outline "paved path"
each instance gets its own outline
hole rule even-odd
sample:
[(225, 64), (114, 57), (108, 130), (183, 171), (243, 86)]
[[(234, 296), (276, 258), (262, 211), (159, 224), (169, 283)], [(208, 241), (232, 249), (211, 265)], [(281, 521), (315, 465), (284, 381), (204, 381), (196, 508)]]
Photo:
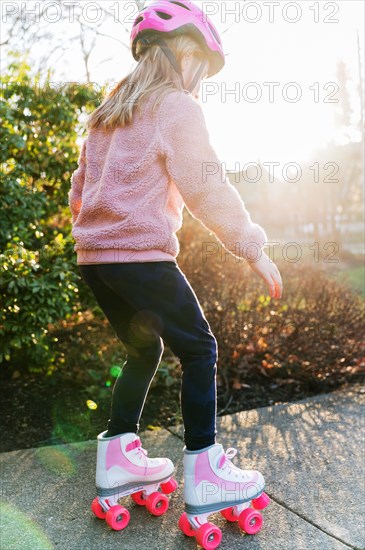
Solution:
[[(365, 414), (365, 388), (358, 384), (346, 389), (287, 404), (265, 407), (218, 418), (219, 443), (239, 449), (233, 463), (245, 468), (261, 470), (266, 480), (266, 491), (273, 501), (264, 512), (264, 528), (255, 536), (242, 534), (237, 524), (229, 524), (218, 514), (208, 518), (223, 530), (223, 538), (219, 550), (328, 550), (365, 549), (365, 456), (364, 452)], [(175, 429), (143, 432), (140, 436), (149, 456), (168, 456), (174, 461), (179, 488), (170, 498), (169, 512), (163, 517), (154, 517), (127, 497), (124, 502), (131, 512), (131, 521), (125, 530), (117, 532), (110, 529), (106, 523), (94, 517), (90, 510), (90, 504), (95, 495), (94, 488), (96, 441), (15, 451), (1, 454), (1, 550), (44, 550), (61, 548), (65, 550), (101, 550), (145, 548), (149, 550), (188, 550), (197, 548), (195, 540), (184, 536), (177, 527), (178, 518), (183, 511), (182, 490), (182, 426)]]

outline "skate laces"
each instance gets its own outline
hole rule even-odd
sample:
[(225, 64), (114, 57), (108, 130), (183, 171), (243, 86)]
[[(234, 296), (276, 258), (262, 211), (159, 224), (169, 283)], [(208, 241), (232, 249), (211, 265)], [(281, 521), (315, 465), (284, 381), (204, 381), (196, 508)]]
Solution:
[(135, 454), (139, 456), (146, 456), (148, 455), (148, 451), (144, 449), (143, 448), (141, 445), (137, 447), (136, 448), (136, 452)]
[(230, 459), (232, 459), (237, 453), (237, 449), (235, 448), (228, 448), (223, 454), (220, 459), (218, 465), (219, 469), (224, 469), (227, 465), (231, 467), (231, 468), (238, 469), (234, 464), (233, 465)]
[(148, 451), (144, 450), (142, 446), (140, 438), (137, 438), (131, 442), (126, 446), (126, 450), (127, 452), (131, 451), (135, 449), (136, 450), (135, 454), (139, 456), (146, 456), (148, 455)]

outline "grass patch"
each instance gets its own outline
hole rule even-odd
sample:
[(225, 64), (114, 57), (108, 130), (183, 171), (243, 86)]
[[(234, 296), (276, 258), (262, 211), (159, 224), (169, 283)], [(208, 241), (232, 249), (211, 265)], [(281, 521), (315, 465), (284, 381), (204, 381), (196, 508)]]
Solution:
[(342, 282), (361, 294), (361, 296), (365, 298), (365, 269), (364, 265), (361, 266), (353, 267), (340, 272), (338, 275), (339, 278)]

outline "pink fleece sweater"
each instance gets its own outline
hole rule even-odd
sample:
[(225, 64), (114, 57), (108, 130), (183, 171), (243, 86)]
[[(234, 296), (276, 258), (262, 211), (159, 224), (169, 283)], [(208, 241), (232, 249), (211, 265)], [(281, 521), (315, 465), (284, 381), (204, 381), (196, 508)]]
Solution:
[(69, 205), (72, 216), (72, 232), (78, 264), (165, 261), (175, 261), (180, 249), (176, 232), (181, 228), (183, 206), (208, 229), (229, 252), (238, 258), (253, 260), (260, 256), (260, 250), (268, 239), (263, 228), (252, 221), (236, 188), (231, 185), (215, 152), (211, 145), (201, 105), (189, 92), (171, 91), (162, 101), (154, 114), (152, 108), (153, 93), (141, 107), (141, 113), (136, 112), (131, 125), (108, 131), (92, 129), (83, 143), (77, 169), (72, 175), (69, 196)]

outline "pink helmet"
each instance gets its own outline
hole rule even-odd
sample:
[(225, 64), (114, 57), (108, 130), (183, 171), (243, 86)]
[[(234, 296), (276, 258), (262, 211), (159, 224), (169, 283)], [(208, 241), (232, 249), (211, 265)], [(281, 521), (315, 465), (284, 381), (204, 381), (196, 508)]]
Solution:
[(134, 21), (130, 39), (132, 54), (136, 61), (140, 60), (136, 53), (136, 40), (143, 38), (146, 43), (152, 43), (156, 42), (162, 46), (165, 53), (173, 64), (175, 69), (180, 74), (180, 69), (177, 65), (175, 56), (171, 59), (172, 52), (167, 46), (162, 37), (166, 36), (170, 37), (186, 33), (190, 34), (206, 52), (209, 63), (208, 78), (221, 71), (225, 63), (225, 57), (222, 44), (217, 30), (206, 14), (190, 0), (155, 0), (140, 11)]

